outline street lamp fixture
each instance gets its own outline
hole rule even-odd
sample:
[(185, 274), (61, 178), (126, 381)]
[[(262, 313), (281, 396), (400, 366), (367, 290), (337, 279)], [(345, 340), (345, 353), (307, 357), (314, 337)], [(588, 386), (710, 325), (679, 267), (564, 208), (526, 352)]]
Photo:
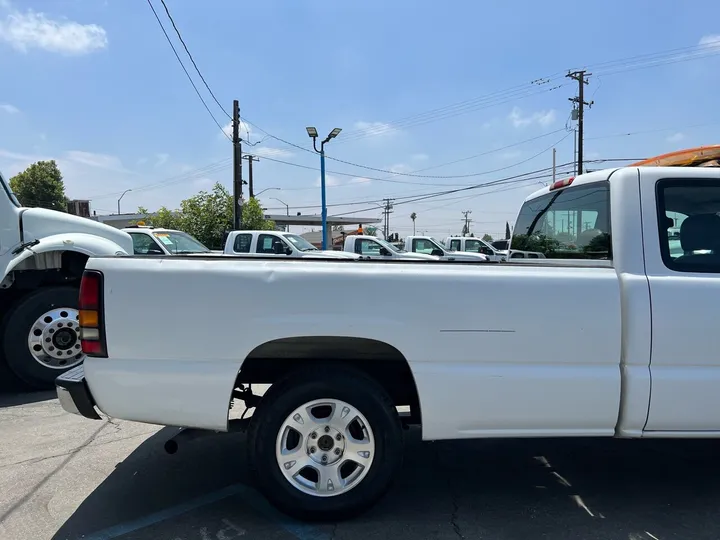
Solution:
[(269, 199), (275, 200), (279, 202), (283, 205), (286, 206), (286, 215), (289, 216), (289, 205), (283, 201), (277, 198), (273, 197), (272, 197)]
[(122, 199), (125, 195), (127, 193), (133, 190), (131, 189), (126, 189), (121, 195), (117, 201), (117, 212), (119, 216), (121, 212), (120, 208), (120, 204)]
[(271, 188), (266, 188), (262, 190), (254, 195), (255, 198), (259, 195), (266, 191), (273, 190), (281, 190), (281, 188), (277, 187), (269, 187)]
[(321, 195), (322, 217), (322, 249), (327, 250), (327, 216), (326, 193), (325, 160), (324, 145), (337, 136), (343, 130), (340, 128), (334, 128), (325, 139), (321, 141), (321, 146), (319, 151), (317, 148), (316, 141), (318, 137), (318, 133), (316, 127), (307, 127), (306, 130), (308, 134), (313, 140), (313, 147), (316, 152), (320, 154), (321, 158)]

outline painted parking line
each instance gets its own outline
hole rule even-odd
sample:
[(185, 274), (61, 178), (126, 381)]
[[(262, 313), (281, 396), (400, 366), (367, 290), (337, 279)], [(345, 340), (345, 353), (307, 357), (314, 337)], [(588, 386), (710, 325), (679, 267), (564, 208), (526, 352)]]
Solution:
[(220, 490), (148, 515), (133, 520), (118, 524), (108, 528), (82, 537), (82, 540), (111, 540), (133, 532), (159, 523), (197, 509), (231, 497), (238, 496), (250, 507), (261, 515), (299, 540), (330, 540), (330, 536), (315, 527), (291, 519), (281, 513), (271, 506), (259, 492), (243, 484), (235, 484)]

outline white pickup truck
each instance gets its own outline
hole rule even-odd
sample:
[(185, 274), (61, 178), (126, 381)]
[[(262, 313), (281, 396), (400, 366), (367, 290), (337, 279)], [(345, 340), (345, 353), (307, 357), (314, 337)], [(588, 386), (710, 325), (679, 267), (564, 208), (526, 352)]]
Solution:
[(373, 236), (365, 235), (350, 235), (345, 238), (344, 245), (344, 251), (360, 255), (366, 259), (384, 259), (423, 260), (439, 260), (439, 257), (422, 253), (411, 253), (398, 248), (391, 243)]
[(248, 230), (232, 231), (227, 235), (223, 253), (227, 255), (241, 255), (255, 257), (281, 256), (285, 258), (324, 258), (347, 259), (359, 259), (357, 255), (340, 251), (324, 250), (319, 250), (304, 238), (298, 235), (286, 232), (259, 230), (254, 231)]
[(141, 225), (135, 225), (121, 229), (132, 237), (133, 245), (133, 254), (138, 255), (190, 255), (201, 254), (205, 255), (218, 252), (211, 250), (194, 237), (180, 230), (170, 229)]
[(478, 253), (474, 253), (454, 251), (447, 248), (433, 238), (428, 236), (409, 236), (405, 238), (405, 251), (413, 253), (431, 255), (439, 258), (439, 260), (445, 261), (462, 262), (460, 261), (471, 262), (489, 261), (488, 256)]
[[(300, 518), (341, 519), (370, 507), (387, 490), (403, 458), (403, 428), (397, 406), (409, 406), (409, 423), (420, 423), (423, 440), (522, 437), (720, 438), (720, 338), (716, 318), (720, 313), (720, 169), (692, 167), (629, 167), (594, 172), (554, 183), (529, 197), (522, 206), (510, 245), (544, 253), (547, 258), (520, 263), (464, 264), (325, 260), (289, 261), (267, 258), (260, 264), (238, 258), (169, 257), (165, 258), (101, 257), (90, 259), (81, 286), (83, 348), (89, 356), (83, 365), (57, 379), (58, 395), (64, 410), (96, 419), (99, 411), (120, 419), (206, 430), (229, 430), (229, 406), (236, 397), (255, 409), (248, 427), (248, 456), (259, 488), (278, 508)], [(272, 384), (261, 398), (251, 393), (250, 383)], [(159, 338), (167, 334), (193, 336), (188, 340)]]
[[(487, 256), (490, 261), (496, 261), (503, 262), (508, 260), (508, 250), (498, 250), (489, 243), (479, 238), (473, 237), (447, 237), (444, 243), (447, 248), (455, 251), (479, 253)], [(532, 252), (517, 250), (512, 250), (510, 257), (511, 259), (522, 258), (545, 258), (544, 254), (539, 252)]]
[(48, 209), (23, 208), (0, 173), (0, 386), (10, 388), (21, 386), (37, 389), (53, 388), (55, 378), (64, 371), (82, 362), (84, 357), (80, 347), (77, 302), (80, 279), (88, 257), (98, 255), (132, 254), (132, 241), (127, 234), (109, 226), (84, 218)]

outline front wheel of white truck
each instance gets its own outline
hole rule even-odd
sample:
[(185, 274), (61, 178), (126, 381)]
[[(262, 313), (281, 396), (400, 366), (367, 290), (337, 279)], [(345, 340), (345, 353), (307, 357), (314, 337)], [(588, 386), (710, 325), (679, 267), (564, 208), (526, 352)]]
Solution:
[(250, 465), (258, 487), (269, 500), (282, 511), (298, 519), (332, 521), (349, 518), (366, 510), (381, 498), (389, 488), (402, 463), (403, 451), (403, 432), (397, 411), (389, 396), (379, 384), (360, 371), (330, 366), (316, 366), (287, 375), (271, 386), (253, 415), (248, 436)]

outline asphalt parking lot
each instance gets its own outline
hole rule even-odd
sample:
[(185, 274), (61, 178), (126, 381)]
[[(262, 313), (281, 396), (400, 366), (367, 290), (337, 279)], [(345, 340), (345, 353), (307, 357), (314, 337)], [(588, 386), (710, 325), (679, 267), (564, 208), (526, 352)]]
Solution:
[(355, 520), (336, 524), (309, 525), (292, 521), (274, 511), (247, 482), (242, 434), (221, 434), (188, 442), (174, 455), (167, 455), (162, 448), (172, 429), (117, 421), (89, 421), (64, 413), (51, 393), (0, 397), (0, 540), (82, 539), (177, 540), (286, 539), (290, 540), (395, 539), (472, 539), (523, 540), (546, 539), (621, 540), (720, 539), (717, 509), (720, 505), (718, 441), (518, 440), (420, 443), (418, 431), (408, 431), (404, 468), (393, 491), (369, 513)]

